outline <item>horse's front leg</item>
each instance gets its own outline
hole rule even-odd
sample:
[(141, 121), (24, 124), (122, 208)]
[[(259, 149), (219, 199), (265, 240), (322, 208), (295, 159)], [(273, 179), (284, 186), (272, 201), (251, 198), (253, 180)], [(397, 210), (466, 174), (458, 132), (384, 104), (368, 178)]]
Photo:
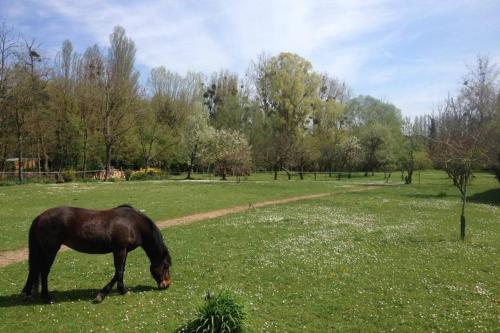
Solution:
[(116, 273), (115, 274), (109, 283), (99, 292), (94, 300), (95, 303), (99, 303), (102, 302), (107, 295), (112, 289), (117, 280)]
[(118, 282), (118, 289), (121, 294), (125, 294), (128, 290), (124, 287), (123, 278), (124, 272), (126, 259), (127, 255), (127, 249), (121, 249), (113, 252), (114, 259), (115, 273), (113, 277), (109, 283), (99, 292), (94, 300), (95, 303), (98, 303), (102, 302), (112, 289), (114, 284)]
[(127, 293), (128, 289), (124, 286), (123, 277), (124, 279), (125, 266), (126, 262), (127, 254), (128, 253), (126, 248), (124, 248), (114, 252), (115, 276), (116, 274), (117, 282), (117, 288), (118, 290), (122, 295)]

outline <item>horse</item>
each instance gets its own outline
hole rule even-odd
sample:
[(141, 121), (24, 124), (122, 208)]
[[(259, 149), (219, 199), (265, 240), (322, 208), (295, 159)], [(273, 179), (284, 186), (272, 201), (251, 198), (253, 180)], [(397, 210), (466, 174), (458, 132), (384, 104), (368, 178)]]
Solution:
[(77, 251), (92, 254), (98, 254), (113, 253), (115, 272), (113, 278), (98, 293), (93, 302), (101, 303), (116, 283), (118, 291), (123, 295), (129, 292), (123, 282), (127, 253), (141, 246), (150, 260), (150, 271), (160, 290), (168, 288), (171, 284), (170, 269), (172, 262), (170, 255), (160, 231), (153, 221), (144, 214), (129, 205), (123, 205), (110, 209), (101, 211), (65, 206), (48, 209), (33, 220), (29, 232), (29, 271), (27, 280), (22, 292), (25, 300), (33, 300), (33, 291), (38, 291), (40, 278), (41, 280), (41, 298), (50, 305), (53, 301), (48, 291), (48, 275), (57, 253), (62, 244)]

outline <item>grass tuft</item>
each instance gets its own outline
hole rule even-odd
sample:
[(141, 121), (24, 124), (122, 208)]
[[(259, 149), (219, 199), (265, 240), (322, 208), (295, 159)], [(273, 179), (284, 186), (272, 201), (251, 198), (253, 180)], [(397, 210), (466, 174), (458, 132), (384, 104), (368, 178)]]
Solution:
[(198, 310), (196, 317), (185, 325), (179, 328), (177, 332), (196, 333), (210, 333), (214, 332), (227, 333), (235, 333), (242, 332), (243, 328), (243, 322), (245, 318), (245, 313), (242, 305), (237, 303), (233, 294), (227, 291), (223, 291), (217, 295), (214, 295), (208, 292), (205, 298), (205, 302)]

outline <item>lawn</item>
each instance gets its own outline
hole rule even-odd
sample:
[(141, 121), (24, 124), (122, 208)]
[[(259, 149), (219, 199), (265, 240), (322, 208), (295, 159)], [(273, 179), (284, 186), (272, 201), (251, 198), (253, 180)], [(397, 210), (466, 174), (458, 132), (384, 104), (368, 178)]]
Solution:
[(99, 209), (104, 209), (127, 203), (143, 211), (155, 220), (177, 217), (195, 213), (280, 198), (341, 190), (349, 184), (335, 181), (328, 182), (316, 181), (292, 182), (280, 181), (276, 182), (272, 181), (223, 182), (217, 181), (196, 182), (175, 181), (163, 180), (165, 181), (100, 182), (53, 184), (28, 184), (20, 186), (0, 186), (0, 251), (27, 247), (27, 240), (28, 230), (32, 220), (43, 211), (54, 206), (65, 205)]
[[(130, 295), (120, 296), (114, 291), (102, 304), (94, 305), (89, 301), (113, 274), (111, 255), (96, 256), (69, 252), (60, 254), (49, 277), (56, 305), (24, 304), (18, 295), (26, 276), (26, 263), (14, 264), (0, 269), (0, 328), (1, 332), (108, 331), (172, 331), (192, 316), (207, 290), (216, 291), (227, 289), (235, 293), (248, 311), (247, 332), (274, 332), (385, 331), (408, 332), (421, 331), (478, 332), (499, 331), (499, 281), (500, 213), (498, 184), (490, 175), (478, 175), (471, 187), (471, 201), (467, 207), (467, 241), (459, 242), (459, 197), (443, 173), (422, 174), (421, 184), (389, 186), (364, 192), (341, 193), (344, 182), (279, 182), (274, 184), (280, 192), (259, 190), (260, 183), (227, 184), (218, 192), (221, 197), (212, 205), (212, 197), (200, 195), (195, 184), (139, 183), (136, 198), (152, 209), (155, 196), (148, 191), (161, 186), (174, 186), (186, 196), (197, 195), (199, 210), (222, 207), (223, 194), (236, 201), (246, 195), (256, 197), (264, 193), (275, 196), (338, 190), (337, 194), (324, 198), (256, 209), (190, 225), (172, 227), (163, 231), (174, 260), (172, 272), (174, 284), (168, 291), (156, 291), (148, 267), (147, 259), (140, 248), (130, 254), (124, 282), (132, 289)], [(113, 192), (102, 184), (95, 189), (74, 194), (80, 204), (83, 197), (111, 197)], [(152, 211), (151, 216), (162, 217), (161, 210)], [(23, 186), (12, 190), (21, 193)], [(104, 196), (100, 191), (111, 191)]]

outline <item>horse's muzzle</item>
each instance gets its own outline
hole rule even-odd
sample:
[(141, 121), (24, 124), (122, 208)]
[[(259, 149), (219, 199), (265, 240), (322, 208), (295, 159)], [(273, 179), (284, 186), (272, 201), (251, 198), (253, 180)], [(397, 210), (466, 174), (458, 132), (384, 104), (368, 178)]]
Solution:
[(167, 288), (172, 284), (172, 280), (170, 278), (165, 280), (164, 280), (159, 283), (158, 286), (159, 289), (162, 290)]

